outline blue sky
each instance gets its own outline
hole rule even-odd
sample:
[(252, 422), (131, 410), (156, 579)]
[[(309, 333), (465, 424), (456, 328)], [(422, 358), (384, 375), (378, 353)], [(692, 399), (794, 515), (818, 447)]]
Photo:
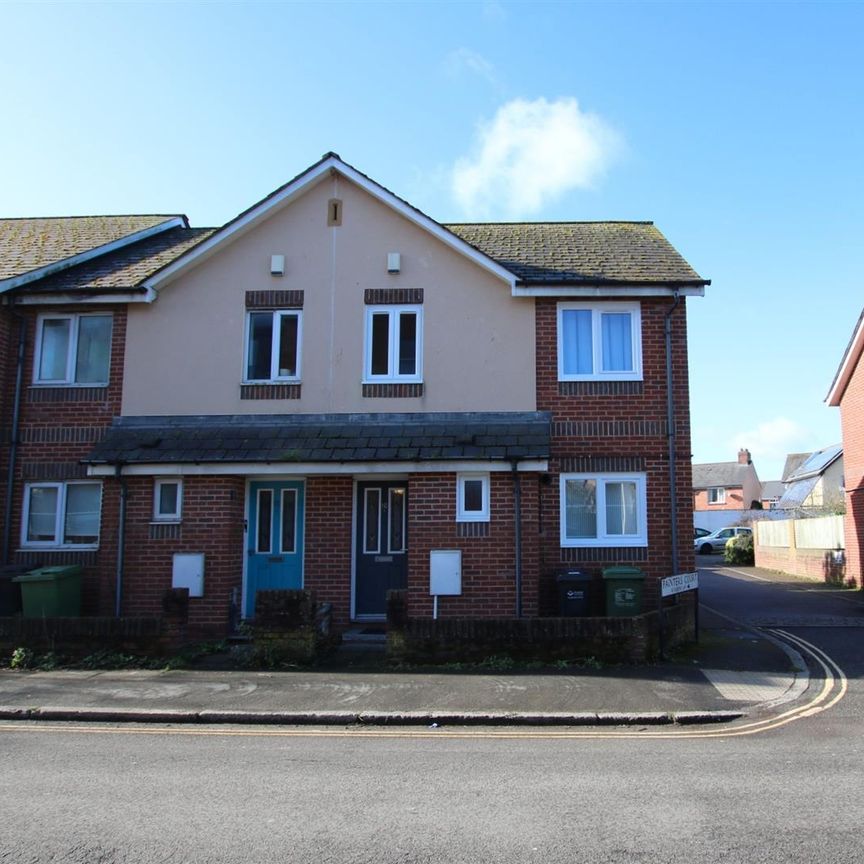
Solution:
[(864, 71), (860, 48), (864, 19), (862, 3), (266, 3), (0, 4), (2, 116), (0, 143), (0, 216), (185, 211), (195, 225), (220, 225), (331, 150), (437, 219), (652, 220), (711, 284), (705, 297), (689, 303), (693, 453), (696, 462), (735, 460), (739, 446), (750, 447), (761, 480), (778, 479), (786, 452), (818, 449), (840, 440), (838, 412), (823, 402), (864, 300), (864, 177)]

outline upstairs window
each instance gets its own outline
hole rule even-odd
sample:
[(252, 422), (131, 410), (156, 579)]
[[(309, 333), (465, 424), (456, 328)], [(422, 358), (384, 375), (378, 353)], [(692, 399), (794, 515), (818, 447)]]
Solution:
[(639, 303), (560, 303), (558, 307), (558, 376), (560, 381), (601, 380), (642, 380), (641, 354), (641, 319)]
[(713, 487), (708, 489), (708, 503), (716, 505), (725, 504), (726, 497), (725, 488), (719, 487)]
[(563, 474), (561, 478), (561, 545), (566, 547), (587, 546), (605, 546), (614, 547), (647, 545), (647, 514), (646, 482), (644, 474), (625, 475), (621, 474), (593, 475), (583, 474)]
[(71, 385), (107, 385), (109, 378), (109, 368), (112, 318), (110, 314), (70, 314), (64, 315), (39, 316), (37, 331), (34, 370), (34, 381), (38, 384)]
[(245, 378), (246, 382), (297, 381), (300, 377), (301, 312), (295, 310), (289, 311), (278, 310), (274, 311), (249, 312), (247, 322), (247, 344)]
[(390, 382), (422, 382), (422, 306), (385, 306), (373, 305), (366, 308), (364, 380), (369, 383)]
[(93, 547), (98, 544), (101, 507), (101, 484), (84, 482), (28, 484), (25, 489), (24, 511), (22, 529), (22, 545), (45, 547)]

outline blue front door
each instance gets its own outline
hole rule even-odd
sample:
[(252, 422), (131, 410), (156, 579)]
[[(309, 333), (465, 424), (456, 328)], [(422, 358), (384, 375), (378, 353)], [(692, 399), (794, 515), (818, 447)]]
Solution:
[(245, 604), (246, 618), (254, 618), (256, 593), (260, 590), (277, 589), (300, 589), (303, 584), (303, 555), (304, 487), (301, 481), (254, 481), (249, 486), (249, 514), (247, 538), (248, 554)]

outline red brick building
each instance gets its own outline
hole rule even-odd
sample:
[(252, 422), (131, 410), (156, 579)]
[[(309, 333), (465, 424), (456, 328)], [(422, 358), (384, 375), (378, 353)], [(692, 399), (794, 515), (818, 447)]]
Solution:
[(166, 588), (190, 587), (190, 624), (201, 632), (224, 633), (233, 610), (252, 618), (257, 589), (305, 586), (333, 605), (335, 625), (382, 619), (386, 590), (406, 586), (411, 615), (502, 616), (549, 614), (556, 571), (573, 566), (597, 575), (608, 564), (633, 564), (646, 571), (648, 603), (656, 602), (656, 579), (693, 568), (686, 302), (706, 285), (651, 223), (439, 224), (330, 153), (319, 162), (220, 229), (192, 229), (182, 215), (45, 220), (0, 220), (0, 339), (3, 418), (4, 564), (81, 563), (85, 570), (85, 612), (136, 614), (157, 612)]
[(864, 312), (856, 325), (837, 372), (826, 400), (829, 405), (839, 407), (841, 415), (842, 447), (844, 466), (845, 506), (844, 526), (846, 557), (846, 579), (855, 582), (859, 588), (864, 587), (864, 577), (862, 573), (862, 550), (864, 546), (864, 365), (861, 360), (864, 349)]

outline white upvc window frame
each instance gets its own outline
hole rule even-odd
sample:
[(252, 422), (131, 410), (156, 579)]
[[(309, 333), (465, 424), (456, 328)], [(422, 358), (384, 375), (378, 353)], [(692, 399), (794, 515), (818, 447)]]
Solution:
[[(89, 313), (46, 313), (38, 315), (34, 350), (32, 384), (38, 386), (98, 387), (108, 385), (110, 376), (112, 341), (113, 343), (113, 314), (109, 312), (91, 312)], [(101, 317), (110, 319), (107, 352), (107, 366), (104, 380), (89, 382), (79, 382), (75, 379), (81, 319)], [(64, 377), (59, 379), (40, 378), (40, 370), (42, 358), (44, 326), (46, 321), (65, 320), (70, 322), (65, 371)]]
[[(559, 507), (560, 547), (646, 547), (648, 543), (647, 514), (647, 477), (645, 473), (565, 473), (560, 475)], [(595, 537), (569, 538), (566, 533), (566, 486), (568, 480), (594, 480), (596, 484), (596, 509), (597, 531)], [(606, 483), (634, 482), (636, 486), (636, 502), (637, 532), (626, 535), (608, 533), (606, 523)]]
[[(75, 481), (45, 482), (29, 482), (25, 484), (21, 528), (21, 547), (31, 549), (52, 549), (87, 550), (98, 549), (101, 532), (101, 511), (103, 495), (102, 482), (88, 480)], [(78, 544), (64, 542), (64, 529), (66, 518), (68, 487), (82, 485), (96, 486), (99, 490), (99, 516), (95, 542)], [(54, 540), (28, 540), (28, 531), (30, 519), (31, 491), (37, 489), (57, 489), (57, 506), (55, 511)]]
[[(289, 383), (296, 383), (301, 381), (302, 369), (302, 342), (303, 318), (301, 309), (248, 309), (245, 320), (245, 330), (242, 380), (244, 384)], [(251, 334), (252, 316), (270, 314), (272, 318), (272, 335), (270, 365), (270, 378), (248, 378), (249, 368), (249, 355), (251, 348)], [(281, 319), (287, 317), (294, 317), (297, 321), (296, 358), (296, 375), (280, 375), (278, 363), (280, 351), (281, 329)]]
[[(423, 308), (422, 304), (386, 305), (371, 304), (366, 306), (364, 330), (364, 350), (363, 383), (423, 383)], [(410, 374), (398, 374), (398, 363), (400, 344), (399, 326), (400, 316), (405, 313), (416, 314), (415, 349), (415, 372)], [(388, 370), (386, 374), (372, 374), (373, 316), (383, 314), (389, 315), (388, 336)]]
[[(557, 307), (557, 356), (559, 381), (639, 381), (643, 380), (641, 332), (641, 307), (639, 302), (592, 302), (561, 301)], [(592, 371), (588, 373), (565, 373), (564, 340), (563, 318), (566, 311), (590, 311), (592, 315), (591, 327), (592, 337)], [(629, 370), (603, 370), (602, 315), (610, 313), (630, 315), (630, 330), (633, 368)]]
[[(491, 517), (490, 492), (490, 474), (483, 472), (466, 472), (457, 474), (456, 491), (456, 522), (489, 522)], [(466, 510), (465, 503), (465, 484), (469, 481), (480, 481), (482, 485), (481, 490), (481, 499), (482, 505), (480, 511)]]
[[(183, 487), (182, 479), (178, 478), (155, 478), (154, 483), (153, 512), (153, 521), (161, 523), (176, 523), (182, 521), (182, 509)], [(161, 491), (162, 487), (168, 485), (173, 485), (177, 486), (177, 494), (175, 511), (171, 513), (164, 513), (160, 511), (161, 499)]]
[(709, 505), (724, 505), (726, 502), (726, 489), (723, 487), (709, 487), (707, 491), (707, 500)]

